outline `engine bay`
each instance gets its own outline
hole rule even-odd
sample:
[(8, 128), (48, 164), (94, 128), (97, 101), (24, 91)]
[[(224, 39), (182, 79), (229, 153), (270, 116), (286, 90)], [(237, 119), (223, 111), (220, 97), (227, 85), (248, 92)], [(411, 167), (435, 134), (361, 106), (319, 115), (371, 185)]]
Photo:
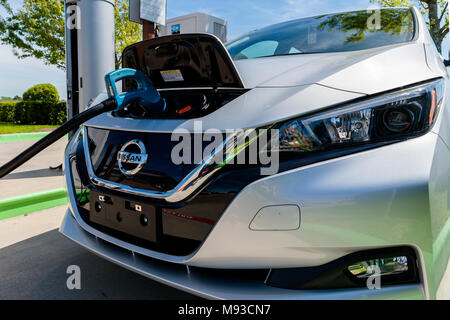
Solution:
[[(144, 74), (164, 100), (165, 104), (163, 112), (150, 112), (137, 99), (126, 104), (116, 115), (124, 117), (143, 118), (193, 118), (205, 116), (213, 112), (249, 90), (243, 84), (240, 76), (232, 60), (224, 46), (216, 37), (206, 34), (184, 34), (186, 35), (168, 36), (143, 41), (132, 45), (126, 48), (123, 53), (123, 67), (138, 70)], [(131, 79), (124, 79), (122, 85), (123, 91), (128, 92), (139, 90), (139, 84)]]
[(165, 109), (163, 113), (153, 114), (149, 112), (141, 103), (139, 99), (132, 101), (124, 106), (120, 111), (115, 112), (115, 115), (120, 117), (141, 118), (185, 119), (196, 118), (208, 115), (241, 95), (247, 91), (246, 89), (193, 89), (189, 90), (158, 90), (165, 103)]

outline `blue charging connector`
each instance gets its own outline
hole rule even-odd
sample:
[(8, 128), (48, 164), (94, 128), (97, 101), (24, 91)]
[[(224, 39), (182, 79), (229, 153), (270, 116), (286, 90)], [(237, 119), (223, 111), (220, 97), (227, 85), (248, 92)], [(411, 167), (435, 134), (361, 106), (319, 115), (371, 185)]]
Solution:
[[(117, 104), (117, 109), (114, 111), (118, 111), (122, 109), (128, 104), (136, 101), (150, 114), (160, 114), (165, 111), (166, 105), (164, 100), (152, 84), (147, 76), (141, 71), (128, 68), (123, 68), (111, 72), (105, 75), (105, 80), (108, 96), (115, 99)], [(137, 84), (137, 90), (126, 92), (119, 94), (117, 89), (116, 82), (124, 79), (133, 79)]]

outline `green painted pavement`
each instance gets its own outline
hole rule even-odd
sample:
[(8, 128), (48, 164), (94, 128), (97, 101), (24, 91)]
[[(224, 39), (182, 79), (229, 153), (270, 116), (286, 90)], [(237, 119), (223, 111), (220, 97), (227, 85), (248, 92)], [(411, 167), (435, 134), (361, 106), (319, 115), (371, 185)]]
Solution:
[(4, 199), (0, 199), (0, 220), (38, 211), (66, 204), (68, 203), (67, 192), (65, 188), (59, 188), (50, 190), (13, 197)]
[(0, 134), (0, 143), (11, 142), (23, 141), (34, 140), (38, 140), (50, 133), (48, 132), (32, 132), (30, 133), (25, 133), (5, 134)]

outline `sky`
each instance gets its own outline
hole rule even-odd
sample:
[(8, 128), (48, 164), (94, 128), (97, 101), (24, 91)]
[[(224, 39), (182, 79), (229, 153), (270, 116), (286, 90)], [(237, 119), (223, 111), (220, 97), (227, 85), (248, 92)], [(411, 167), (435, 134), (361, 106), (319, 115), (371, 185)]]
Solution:
[[(320, 14), (357, 9), (365, 9), (374, 6), (368, 0), (239, 0), (167, 0), (167, 19), (195, 12), (201, 12), (213, 15), (227, 20), (228, 32), (227, 39), (233, 39), (241, 34), (264, 26), (283, 21)], [(12, 97), (16, 95), (22, 96), (23, 92), (32, 86), (39, 83), (51, 83), (57, 88), (61, 98), (66, 99), (65, 72), (53, 66), (46, 66), (42, 61), (32, 58), (18, 59), (14, 55), (11, 47), (0, 44), (0, 96), (7, 96)], [(20, 7), (22, 2), (18, 0), (10, 0), (14, 9)], [(448, 52), (450, 47), (447, 39), (443, 52)]]

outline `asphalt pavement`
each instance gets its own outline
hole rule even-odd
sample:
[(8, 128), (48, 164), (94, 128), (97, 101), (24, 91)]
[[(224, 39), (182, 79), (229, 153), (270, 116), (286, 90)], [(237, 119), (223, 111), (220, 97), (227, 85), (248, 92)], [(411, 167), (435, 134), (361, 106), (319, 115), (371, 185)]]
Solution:
[[(150, 299), (154, 300), (195, 299), (197, 297), (151, 280), (107, 261), (93, 254), (60, 234), (57, 229), (66, 207), (62, 206), (24, 216), (21, 216), (0, 221), (0, 299), (118, 299)], [(67, 268), (73, 265), (80, 267), (80, 280), (81, 288), (69, 290), (67, 286), (67, 279), (71, 274), (67, 274)]]
[[(62, 164), (65, 147), (67, 143), (67, 138), (62, 138), (55, 143), (44, 150), (29, 161), (0, 180), (0, 199), (32, 193), (44, 191), (52, 189), (64, 187), (64, 182), (61, 170), (49, 170), (50, 166), (54, 167)], [(0, 166), (12, 159), (37, 141), (35, 139), (30, 141), (20, 141), (0, 143)]]
[[(164, 299), (195, 299), (194, 296), (154, 281), (120, 267), (97, 256), (61, 235), (57, 230), (66, 210), (65, 205), (7, 219), (0, 220), (0, 299)], [(0, 200), (23, 195), (64, 187), (62, 171), (49, 169), (50, 166), (56, 166), (62, 163), (67, 138), (62, 138), (19, 168), (0, 180)], [(0, 165), (4, 164), (36, 141), (0, 142)], [(69, 276), (66, 269), (72, 265), (79, 266), (81, 273), (80, 281), (81, 289), (69, 290), (66, 283)]]

